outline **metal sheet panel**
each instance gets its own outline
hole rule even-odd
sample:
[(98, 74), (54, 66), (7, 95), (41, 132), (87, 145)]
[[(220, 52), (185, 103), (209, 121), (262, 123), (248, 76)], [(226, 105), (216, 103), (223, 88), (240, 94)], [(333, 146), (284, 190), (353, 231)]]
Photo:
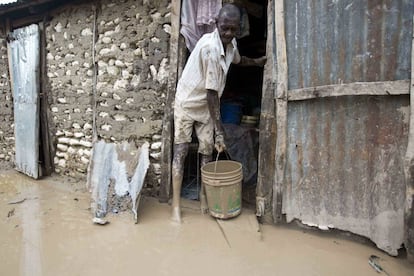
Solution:
[(412, 19), (414, 11), (414, 0), (391, 0), (375, 1), (363, 0), (359, 1), (351, 0), (290, 0), (285, 2), (286, 38), (288, 57), (289, 79), (289, 89), (293, 89), (341, 83), (402, 80), (409, 79), (410, 71), (410, 62), (409, 58), (411, 49)]
[(38, 178), (39, 143), (39, 114), (38, 97), (39, 89), (38, 85), (39, 63), (39, 30), (37, 25), (33, 24), (13, 31), (10, 44), (11, 52), (12, 86), (14, 101), (15, 138), (16, 164), (16, 169), (34, 178)]
[(101, 140), (94, 143), (92, 160), (89, 168), (88, 175), (87, 186), (92, 190), (92, 210), (95, 216), (102, 219), (106, 215), (108, 211), (116, 210), (121, 211), (128, 205), (134, 214), (135, 222), (138, 220), (138, 207), (145, 178), (150, 164), (149, 155), (149, 143), (144, 143), (141, 147), (137, 148), (133, 142), (129, 143), (125, 141), (119, 144), (107, 143)]
[(407, 142), (409, 111), (409, 95), (402, 96), (369, 96), (329, 98), (294, 102), (288, 104), (288, 138), (286, 180), (284, 190), (283, 209), (288, 221), (297, 218), (308, 224), (347, 230), (369, 238), (375, 242), (377, 246), (395, 256), (403, 240), (405, 187), (403, 165)]

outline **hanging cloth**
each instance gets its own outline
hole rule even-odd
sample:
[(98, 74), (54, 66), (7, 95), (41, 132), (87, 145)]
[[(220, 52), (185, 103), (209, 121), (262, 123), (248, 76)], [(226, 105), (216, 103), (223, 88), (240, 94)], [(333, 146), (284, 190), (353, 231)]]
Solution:
[(215, 26), (216, 18), (222, 6), (222, 0), (200, 0), (202, 1), (198, 1), (198, 5), (196, 22), (198, 26), (202, 25)]
[(215, 27), (215, 20), (222, 5), (222, 0), (183, 0), (182, 4), (181, 17), (181, 28), (180, 32), (184, 37), (187, 48), (191, 51), (193, 50), (198, 40), (206, 33), (214, 31)]

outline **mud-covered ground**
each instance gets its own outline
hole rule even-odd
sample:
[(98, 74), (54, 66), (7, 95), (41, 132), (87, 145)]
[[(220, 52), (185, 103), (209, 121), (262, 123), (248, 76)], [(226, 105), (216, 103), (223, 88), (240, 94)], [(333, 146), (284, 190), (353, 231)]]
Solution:
[(362, 239), (358, 239), (336, 232), (322, 232), (286, 225), (280, 226), (258, 225), (253, 211), (245, 208), (239, 217), (224, 221), (217, 221), (208, 215), (201, 215), (196, 202), (184, 201), (183, 218), (184, 222), (181, 226), (170, 222), (170, 205), (161, 204), (154, 198), (144, 197), (139, 208), (139, 224), (134, 224), (132, 213), (127, 212), (109, 215), (110, 224), (99, 226), (91, 223), (90, 196), (83, 183), (78, 183), (59, 177), (52, 177), (36, 181), (14, 171), (4, 171), (0, 175), (0, 275), (197, 275), (380, 275), (368, 263), (369, 255), (380, 256), (379, 264), (391, 275), (414, 275), (414, 265), (408, 263), (403, 255), (397, 258), (389, 256)]

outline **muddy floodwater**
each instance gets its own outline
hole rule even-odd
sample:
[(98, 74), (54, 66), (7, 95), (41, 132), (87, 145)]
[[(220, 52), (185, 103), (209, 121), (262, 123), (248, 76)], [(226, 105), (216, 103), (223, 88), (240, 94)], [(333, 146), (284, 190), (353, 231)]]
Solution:
[(253, 211), (245, 208), (240, 216), (231, 220), (219, 221), (208, 215), (201, 215), (197, 202), (183, 201), (183, 225), (178, 225), (170, 221), (170, 205), (160, 204), (155, 198), (143, 197), (139, 209), (139, 224), (134, 224), (132, 213), (112, 214), (108, 216), (110, 223), (102, 227), (91, 223), (90, 196), (83, 183), (77, 183), (56, 176), (36, 181), (12, 170), (0, 173), (0, 275), (190, 275), (380, 275), (368, 263), (369, 255), (375, 255), (380, 258), (378, 263), (391, 275), (414, 275), (414, 266), (408, 263), (404, 256), (396, 258), (388, 255), (361, 239), (356, 239), (344, 234), (311, 230), (289, 225), (277, 226), (258, 224)]

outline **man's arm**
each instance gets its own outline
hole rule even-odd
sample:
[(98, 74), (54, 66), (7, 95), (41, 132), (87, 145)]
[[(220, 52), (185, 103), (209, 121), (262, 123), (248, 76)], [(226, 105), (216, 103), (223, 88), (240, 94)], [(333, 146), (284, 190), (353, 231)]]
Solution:
[(216, 134), (216, 135), (221, 134), (223, 134), (223, 128), (221, 124), (219, 103), (218, 92), (213, 90), (207, 90), (207, 98), (209, 111), (212, 118)]
[(250, 58), (245, 56), (241, 56), (240, 63), (239, 61), (238, 65), (243, 66), (254, 66), (263, 67), (265, 64), (267, 59), (266, 56), (264, 56), (257, 58)]
[(208, 110), (209, 108), (210, 115), (213, 121), (215, 132), (215, 145), (218, 152), (222, 152), (225, 148), (224, 141), (224, 131), (221, 122), (219, 101), (218, 92), (213, 90), (207, 90), (207, 94)]

